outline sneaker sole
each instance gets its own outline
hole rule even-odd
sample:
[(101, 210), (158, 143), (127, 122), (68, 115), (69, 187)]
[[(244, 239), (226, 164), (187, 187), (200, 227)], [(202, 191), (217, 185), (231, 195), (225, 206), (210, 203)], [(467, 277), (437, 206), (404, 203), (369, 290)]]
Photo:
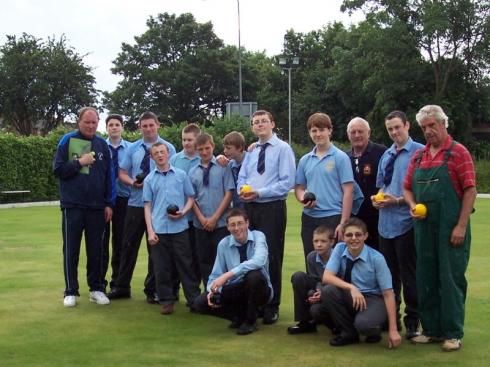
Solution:
[(90, 302), (100, 305), (109, 305), (110, 303), (110, 301), (106, 303), (101, 303), (96, 300), (97, 299), (90, 298)]

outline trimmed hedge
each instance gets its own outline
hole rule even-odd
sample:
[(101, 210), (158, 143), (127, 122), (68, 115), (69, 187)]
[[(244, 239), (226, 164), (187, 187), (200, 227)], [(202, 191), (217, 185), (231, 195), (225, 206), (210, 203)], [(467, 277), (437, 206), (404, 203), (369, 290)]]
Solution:
[[(30, 193), (22, 196), (14, 195), (0, 195), (0, 203), (19, 200), (32, 201), (56, 200), (59, 198), (58, 183), (52, 172), (52, 163), (58, 142), (62, 135), (69, 131), (66, 129), (58, 129), (43, 137), (37, 136), (21, 137), (8, 133), (0, 133), (0, 191), (11, 190), (30, 190)], [(253, 142), (254, 138), (248, 121), (236, 115), (215, 120), (208, 126), (203, 127), (203, 131), (209, 132), (213, 136), (216, 145), (215, 154), (220, 154), (223, 150), (221, 139), (224, 135), (233, 130), (242, 132), (248, 145)], [(490, 163), (486, 160), (476, 161), (478, 192), (490, 193)], [(187, 123), (182, 123), (161, 128), (159, 134), (167, 140), (173, 143), (178, 151), (182, 150), (181, 139), (181, 130)], [(303, 146), (293, 143), (293, 148), (297, 160), (312, 149), (312, 146)], [(140, 132), (124, 132), (123, 136), (126, 140), (135, 141), (141, 137)], [(338, 148), (344, 150), (348, 148), (348, 143), (334, 142)]]

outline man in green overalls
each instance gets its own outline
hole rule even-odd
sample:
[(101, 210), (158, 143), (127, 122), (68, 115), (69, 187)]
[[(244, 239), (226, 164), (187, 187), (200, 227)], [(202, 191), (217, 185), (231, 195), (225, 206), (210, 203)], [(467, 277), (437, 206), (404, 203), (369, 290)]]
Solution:
[[(446, 351), (460, 350), (463, 335), (464, 313), (467, 284), (465, 273), (469, 258), (471, 235), (469, 219), (476, 196), (476, 185), (474, 165), (470, 154), (464, 146), (454, 141), (447, 131), (448, 119), (441, 107), (436, 105), (429, 105), (422, 108), (416, 115), (416, 119), (424, 134), (427, 144), (423, 149), (415, 153), (409, 165), (404, 184), (404, 196), (415, 222), (414, 228), (417, 258), (416, 270), (419, 313), (424, 333), (410, 340), (415, 343), (424, 344), (443, 341), (442, 349)], [(419, 214), (415, 207), (417, 203), (425, 204), (427, 214)]]

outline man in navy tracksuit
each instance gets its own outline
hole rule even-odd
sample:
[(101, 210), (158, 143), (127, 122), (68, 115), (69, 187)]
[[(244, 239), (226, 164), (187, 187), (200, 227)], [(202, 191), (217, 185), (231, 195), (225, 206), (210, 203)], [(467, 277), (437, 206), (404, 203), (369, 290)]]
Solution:
[(102, 254), (105, 223), (111, 219), (113, 202), (115, 197), (115, 184), (113, 176), (109, 149), (105, 140), (96, 135), (99, 118), (97, 111), (91, 107), (85, 107), (80, 110), (78, 120), (78, 130), (64, 135), (59, 142), (53, 165), (53, 171), (60, 183), (60, 201), (62, 213), (63, 253), (63, 263), (65, 280), (64, 307), (71, 307), (76, 306), (79, 289), (77, 273), (82, 234), (84, 231), (85, 237), (87, 260), (87, 277), (90, 293), (90, 301), (99, 304), (110, 304), (109, 300), (104, 293), (104, 281), (102, 277)]

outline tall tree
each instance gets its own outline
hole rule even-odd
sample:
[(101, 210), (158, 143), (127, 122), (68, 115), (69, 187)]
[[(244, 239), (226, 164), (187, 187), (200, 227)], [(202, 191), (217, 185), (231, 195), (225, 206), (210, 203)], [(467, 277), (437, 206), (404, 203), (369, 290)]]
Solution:
[(457, 68), (462, 69), (468, 79), (479, 80), (489, 71), (490, 63), (490, 2), (477, 0), (344, 0), (341, 10), (350, 11), (361, 9), (380, 23), (386, 26), (401, 22), (408, 26), (412, 35), (417, 41), (420, 48), (429, 61), (433, 71), (434, 89), (433, 95), (435, 103), (440, 103), (446, 95), (448, 84), (450, 79)]
[(15, 36), (7, 36), (7, 42), (0, 49), (0, 112), (5, 124), (20, 134), (27, 135), (34, 133), (46, 133), (62, 123), (67, 116), (72, 115), (82, 106), (95, 103), (98, 94), (94, 87), (95, 79), (90, 68), (83, 63), (83, 58), (72, 48), (66, 44), (66, 38), (62, 35), (59, 40), (49, 38), (47, 42), (24, 33), (18, 40)]
[(121, 75), (123, 79), (114, 91), (106, 94), (104, 101), (107, 108), (122, 113), (134, 122), (143, 110), (151, 110), (157, 113), (162, 120), (170, 123), (192, 120), (205, 120), (213, 115), (222, 114), (225, 102), (237, 99), (236, 64), (236, 49), (232, 47), (225, 47), (222, 41), (215, 34), (211, 23), (197, 23), (191, 14), (183, 14), (179, 16), (164, 13), (148, 19), (146, 32), (135, 38), (135, 44), (122, 43), (122, 50), (114, 61), (113, 73)]

